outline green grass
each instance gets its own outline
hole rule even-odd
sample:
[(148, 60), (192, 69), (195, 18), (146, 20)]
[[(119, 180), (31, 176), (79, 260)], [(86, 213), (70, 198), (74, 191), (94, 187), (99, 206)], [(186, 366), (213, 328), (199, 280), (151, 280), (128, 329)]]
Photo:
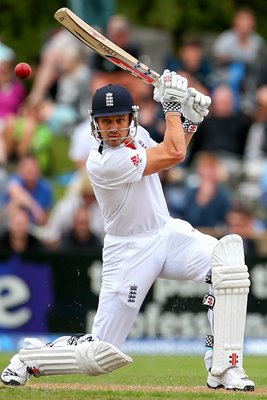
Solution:
[[(267, 399), (267, 374), (266, 369), (267, 357), (245, 357), (245, 368), (249, 376), (256, 382), (256, 391), (252, 393), (232, 392), (208, 390), (206, 386), (206, 373), (202, 357), (166, 356), (134, 356), (134, 363), (130, 365), (115, 371), (111, 374), (94, 377), (90, 377), (83, 375), (78, 375), (32, 378), (27, 387), (13, 388), (0, 385), (0, 399), (16, 399), (35, 400), (44, 399), (81, 400), (85, 399), (102, 400), (120, 400), (137, 399), (146, 400), (157, 399), (161, 400), (170, 399), (195, 399), (232, 399), (237, 400), (246, 398), (251, 395), (257, 399)], [(2, 352), (0, 359), (0, 366), (1, 370), (5, 367), (11, 355)]]

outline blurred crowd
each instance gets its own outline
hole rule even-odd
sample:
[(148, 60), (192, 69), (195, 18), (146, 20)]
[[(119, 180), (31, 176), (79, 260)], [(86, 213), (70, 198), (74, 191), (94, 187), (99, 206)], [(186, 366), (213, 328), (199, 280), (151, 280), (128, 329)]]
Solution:
[[(143, 82), (94, 53), (65, 30), (59, 28), (50, 35), (40, 50), (38, 61), (29, 82), (18, 80), (14, 74), (14, 67), (17, 61), (15, 52), (4, 43), (0, 41), (0, 189), (1, 209), (0, 250), (17, 252), (30, 251), (85, 251), (101, 248), (104, 236), (102, 219), (91, 185), (84, 170), (90, 144), (90, 127), (87, 115), (92, 95), (98, 87), (111, 83), (126, 85), (132, 93), (135, 103), (140, 107), (139, 122), (158, 143), (162, 140), (165, 123), (161, 105), (153, 100), (153, 87)], [(212, 104), (210, 112), (196, 133), (184, 163), (160, 174), (170, 211), (173, 216), (186, 219), (195, 227), (218, 237), (231, 233), (237, 233), (243, 236), (246, 254), (258, 255), (257, 239), (265, 237), (267, 226), (267, 41), (257, 31), (257, 20), (252, 8), (242, 7), (236, 11), (230, 28), (217, 35), (208, 46), (201, 35), (184, 34), (177, 42), (173, 51), (163, 60), (164, 68), (169, 68), (188, 78), (189, 85), (212, 97)], [(144, 57), (141, 44), (135, 38), (130, 21), (123, 15), (112, 14), (103, 33), (112, 41), (137, 58)], [(51, 159), (51, 147), (55, 145), (55, 137), (68, 140), (67, 156), (73, 167), (63, 191), (59, 196), (54, 189), (57, 183)], [(53, 151), (63, 151), (59, 148)]]

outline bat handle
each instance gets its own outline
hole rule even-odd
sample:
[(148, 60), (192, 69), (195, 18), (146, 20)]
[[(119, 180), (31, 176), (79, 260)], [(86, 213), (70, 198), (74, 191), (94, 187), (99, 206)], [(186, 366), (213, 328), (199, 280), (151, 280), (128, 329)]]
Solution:
[(155, 88), (159, 88), (160, 84), (160, 80), (158, 79), (156, 79), (152, 84)]

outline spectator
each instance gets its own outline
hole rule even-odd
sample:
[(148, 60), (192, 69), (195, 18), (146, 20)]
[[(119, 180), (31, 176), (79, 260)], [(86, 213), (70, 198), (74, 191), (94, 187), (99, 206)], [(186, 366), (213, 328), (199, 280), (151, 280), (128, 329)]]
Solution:
[(72, 187), (67, 189), (67, 193), (56, 203), (51, 212), (47, 223), (39, 232), (40, 238), (52, 249), (57, 249), (60, 243), (62, 237), (65, 232), (70, 230), (73, 225), (74, 216), (77, 210), (82, 206), (86, 206), (90, 211), (90, 224), (93, 234), (97, 236), (102, 243), (104, 235), (103, 219), (91, 185), (87, 177), (85, 167), (79, 173), (79, 177), (74, 183)]
[(26, 96), (26, 88), (23, 83), (16, 78), (14, 74), (14, 65), (15, 55), (12, 50), (0, 43), (0, 108), (0, 124), (2, 124), (4, 120), (8, 115), (17, 113), (21, 104)]
[(53, 194), (53, 188), (50, 182), (41, 175), (40, 167), (37, 158), (32, 155), (27, 155), (18, 162), (17, 172), (10, 177), (8, 181), (4, 201), (5, 205), (9, 210), (15, 206), (21, 206), (28, 210), (31, 222), (39, 226), (45, 225), (48, 219), (49, 213), (54, 201)]
[(164, 114), (161, 107), (160, 107), (159, 103), (154, 101), (151, 96), (145, 96), (142, 98), (140, 98), (138, 106), (139, 106), (139, 117), (138, 115), (139, 122), (149, 133), (153, 140), (154, 140), (158, 143), (162, 142), (165, 129), (165, 121)]
[(0, 238), (0, 247), (1, 251), (5, 251), (15, 253), (31, 252), (35, 251), (39, 253), (41, 251), (45, 250), (45, 248), (41, 241), (40, 241), (30, 233), (31, 229), (31, 225), (29, 216), (28, 211), (22, 207), (14, 207), (8, 212), (8, 217), (7, 226), (4, 232), (1, 233)]
[(262, 87), (266, 89), (267, 85), (267, 56), (266, 51), (263, 56), (260, 61), (261, 61), (259, 65), (259, 72), (257, 78), (257, 89)]
[(266, 43), (263, 37), (258, 34), (256, 30), (257, 26), (256, 16), (253, 10), (249, 7), (245, 6), (238, 9), (235, 14), (233, 19), (232, 26), (227, 30), (221, 33), (215, 40), (212, 52), (215, 60), (216, 68), (216, 73), (219, 85), (222, 83), (230, 85), (235, 94), (235, 106), (240, 109), (249, 114), (254, 111), (254, 97), (257, 84), (257, 80), (262, 57), (266, 51)]
[(172, 168), (165, 170), (160, 173), (160, 177), (161, 183), (163, 187), (164, 193), (167, 203), (171, 215), (176, 218), (183, 218), (183, 214), (185, 206), (186, 200), (186, 189), (188, 184), (187, 179), (190, 174), (188, 171), (190, 169), (184, 168), (181, 164)]
[(253, 256), (257, 255), (257, 244), (256, 240), (263, 231), (258, 226), (257, 220), (254, 209), (251, 206), (242, 204), (236, 204), (226, 213), (226, 228), (227, 232), (224, 234), (239, 234), (242, 238), (244, 247), (245, 255), (249, 256)]
[(22, 82), (15, 78), (14, 73), (14, 66), (15, 54), (12, 49), (11, 49), (0, 42), (0, 164), (6, 164), (6, 153), (5, 144), (3, 140), (2, 133), (6, 123), (6, 119), (11, 115), (16, 115), (22, 103), (26, 96), (26, 88)]
[(248, 135), (245, 148), (245, 152), (244, 156), (245, 160), (252, 161), (255, 163), (262, 162), (267, 158), (267, 86), (263, 86), (258, 88), (256, 96), (256, 107), (254, 115), (253, 122), (249, 128)]
[(177, 54), (169, 58), (166, 63), (166, 69), (175, 70), (180, 74), (184, 76), (188, 79), (188, 86), (194, 87), (198, 90), (208, 95), (213, 88), (214, 84), (214, 68), (211, 59), (204, 54), (204, 47), (199, 36), (193, 36), (188, 34), (183, 37), (179, 47), (177, 49)]
[(15, 59), (15, 53), (11, 48), (7, 46), (2, 42), (0, 40), (0, 60), (3, 61), (11, 61)]
[(69, 251), (71, 252), (75, 251), (82, 252), (84, 251), (102, 249), (102, 244), (98, 237), (92, 232), (91, 223), (91, 208), (85, 205), (81, 205), (75, 212), (73, 216), (73, 220), (72, 225), (66, 232), (64, 232), (60, 241), (59, 250)]
[[(242, 177), (235, 187), (235, 192), (240, 198), (245, 197), (249, 202), (253, 202), (258, 210), (265, 207), (265, 192), (267, 187), (265, 174), (265, 166), (267, 158), (267, 90), (263, 87), (258, 89), (256, 98), (257, 102), (251, 125), (248, 132), (244, 153), (242, 167)], [(263, 212), (262, 216), (265, 220), (264, 213)]]
[(90, 133), (91, 129), (88, 118), (75, 127), (70, 139), (69, 153), (69, 157), (73, 162), (76, 168), (80, 169), (84, 167), (89, 154), (90, 149), (94, 146), (98, 148), (99, 144), (93, 137)]
[(48, 98), (54, 100), (57, 89), (57, 83), (62, 74), (62, 61), (66, 49), (74, 49), (79, 53), (80, 51), (87, 53), (88, 49), (85, 45), (64, 28), (52, 32), (45, 42), (40, 52), (40, 59), (37, 66), (31, 90), (28, 97), (28, 101), (32, 104), (35, 104)]
[(90, 72), (86, 62), (85, 53), (78, 47), (67, 47), (61, 57), (61, 74), (57, 81), (57, 87), (54, 99), (48, 99), (44, 102), (42, 102), (41, 114), (43, 119), (55, 134), (66, 134), (70, 135), (73, 129), (76, 125), (87, 117), (88, 109), (89, 86), (90, 80)]
[(13, 160), (17, 161), (22, 157), (29, 153), (34, 153), (38, 159), (42, 172), (47, 173), (50, 168), (50, 158), (49, 160), (53, 132), (51, 130), (43, 120), (41, 115), (42, 109), (42, 104), (31, 105), (30, 103), (25, 102), (22, 106), (19, 114), (8, 117), (3, 132), (3, 136), (5, 143), (7, 161)]
[(260, 177), (259, 178), (260, 196), (260, 203), (264, 210), (265, 218), (265, 223), (267, 227), (267, 221), (266, 223), (267, 217), (266, 219), (267, 203), (267, 160), (265, 160)]
[(184, 208), (183, 211), (182, 218), (189, 221), (192, 226), (202, 228), (219, 228), (225, 225), (226, 221), (226, 214), (230, 208), (232, 199), (230, 192), (225, 184), (227, 181), (227, 174), (222, 163), (220, 161), (213, 153), (203, 153), (198, 155), (195, 166), (196, 180), (196, 185), (188, 185), (185, 192)]
[(251, 124), (251, 119), (239, 111), (235, 111), (233, 106), (234, 100), (233, 92), (230, 87), (223, 85), (217, 87), (214, 91), (212, 96), (213, 100), (211, 105), (211, 109), (210, 113), (200, 126), (192, 144), (190, 156), (190, 162), (192, 161), (198, 152), (203, 151), (213, 152), (222, 158), (227, 168), (234, 176), (238, 173), (238, 169), (243, 158), (249, 128)]
[[(140, 98), (145, 97), (152, 94), (152, 88), (144, 82), (118, 67), (99, 55), (94, 53), (91, 60), (91, 66), (93, 73), (91, 88), (91, 92), (94, 93), (96, 89), (110, 83), (122, 85), (127, 87), (132, 92), (135, 104), (139, 104)], [(114, 43), (133, 56), (138, 59), (140, 58), (141, 54), (140, 44), (134, 40), (130, 22), (124, 15), (115, 14), (109, 18), (105, 35), (109, 39)]]

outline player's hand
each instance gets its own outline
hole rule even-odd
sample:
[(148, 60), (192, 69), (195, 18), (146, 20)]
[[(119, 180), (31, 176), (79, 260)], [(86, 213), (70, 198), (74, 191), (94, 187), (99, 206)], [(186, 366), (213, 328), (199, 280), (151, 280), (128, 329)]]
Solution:
[(200, 123), (203, 121), (204, 117), (208, 115), (209, 111), (209, 107), (211, 103), (211, 99), (210, 97), (205, 95), (193, 88), (188, 88), (187, 90), (186, 99), (183, 105), (182, 106), (182, 113), (185, 118), (195, 123)]
[(159, 87), (154, 88), (154, 100), (158, 102), (164, 103), (169, 102), (173, 102), (182, 104), (185, 101), (187, 89), (188, 84), (187, 79), (177, 74), (176, 72), (166, 69), (161, 76), (159, 80)]

